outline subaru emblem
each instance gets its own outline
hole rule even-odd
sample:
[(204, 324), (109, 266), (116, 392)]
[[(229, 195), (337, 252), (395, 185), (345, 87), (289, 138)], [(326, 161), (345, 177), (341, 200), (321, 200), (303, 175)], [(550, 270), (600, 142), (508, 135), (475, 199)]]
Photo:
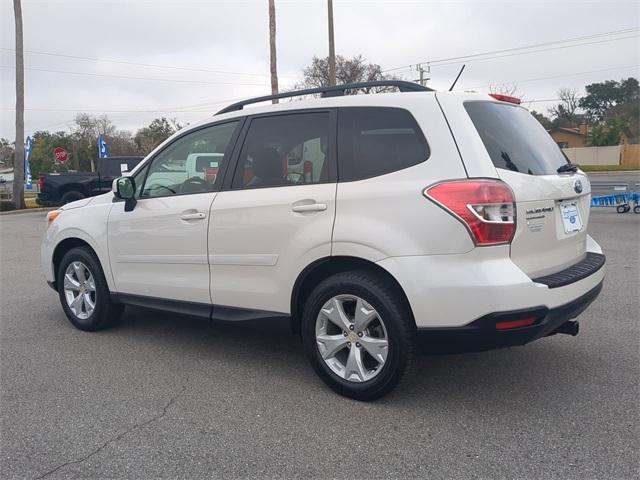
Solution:
[(574, 189), (576, 193), (580, 194), (583, 190), (582, 182), (578, 179), (574, 181)]

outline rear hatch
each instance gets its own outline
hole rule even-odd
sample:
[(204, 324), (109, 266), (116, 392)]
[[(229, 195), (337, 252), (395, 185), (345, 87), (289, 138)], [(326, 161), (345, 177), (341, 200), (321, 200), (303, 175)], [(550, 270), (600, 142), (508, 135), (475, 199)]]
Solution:
[(582, 260), (586, 255), (586, 231), (588, 222), (591, 190), (588, 177), (579, 171), (573, 172), (561, 150), (537, 120), (524, 108), (515, 104), (493, 100), (485, 95), (445, 95), (438, 97), (459, 147), (469, 177), (488, 177), (501, 179), (512, 189), (516, 203), (517, 228), (511, 246), (511, 259), (531, 278), (547, 275), (564, 269)]

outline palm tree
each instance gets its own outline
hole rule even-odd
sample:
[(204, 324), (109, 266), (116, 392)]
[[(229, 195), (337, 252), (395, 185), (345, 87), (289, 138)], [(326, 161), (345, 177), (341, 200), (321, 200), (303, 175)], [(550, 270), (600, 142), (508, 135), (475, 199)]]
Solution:
[(25, 153), (24, 148), (24, 74), (23, 41), (21, 0), (14, 0), (15, 29), (16, 55), (16, 132), (13, 190), (13, 200), (17, 209), (24, 209), (24, 157)]
[[(274, 0), (268, 0), (269, 10), (269, 25), (270, 47), (270, 62), (271, 84), (272, 95), (277, 95), (278, 93), (277, 61), (276, 52), (276, 24)], [(278, 103), (278, 99), (274, 99), (272, 103)]]
[(329, 45), (329, 84), (332, 86), (336, 85), (336, 66), (335, 55), (334, 34), (333, 11), (333, 4), (332, 0), (328, 0), (328, 23)]

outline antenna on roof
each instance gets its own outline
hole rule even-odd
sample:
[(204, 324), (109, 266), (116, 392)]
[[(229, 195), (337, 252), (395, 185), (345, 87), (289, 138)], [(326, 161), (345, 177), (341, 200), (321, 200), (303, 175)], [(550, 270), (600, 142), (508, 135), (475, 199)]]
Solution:
[(457, 82), (461, 75), (466, 65), (467, 64), (463, 64), (463, 65), (455, 79), (453, 83), (449, 89), (449, 91), (452, 91)]

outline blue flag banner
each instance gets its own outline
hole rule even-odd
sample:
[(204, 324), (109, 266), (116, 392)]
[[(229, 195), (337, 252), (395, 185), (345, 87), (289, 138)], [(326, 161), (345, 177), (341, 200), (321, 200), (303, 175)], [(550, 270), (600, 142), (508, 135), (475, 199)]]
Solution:
[(100, 135), (98, 141), (99, 158), (104, 158), (109, 157), (109, 148), (107, 143), (102, 135)]
[(30, 164), (30, 155), (32, 150), (33, 142), (32, 137), (28, 136), (25, 143), (25, 172), (26, 188), (30, 190), (33, 188), (32, 178)]

